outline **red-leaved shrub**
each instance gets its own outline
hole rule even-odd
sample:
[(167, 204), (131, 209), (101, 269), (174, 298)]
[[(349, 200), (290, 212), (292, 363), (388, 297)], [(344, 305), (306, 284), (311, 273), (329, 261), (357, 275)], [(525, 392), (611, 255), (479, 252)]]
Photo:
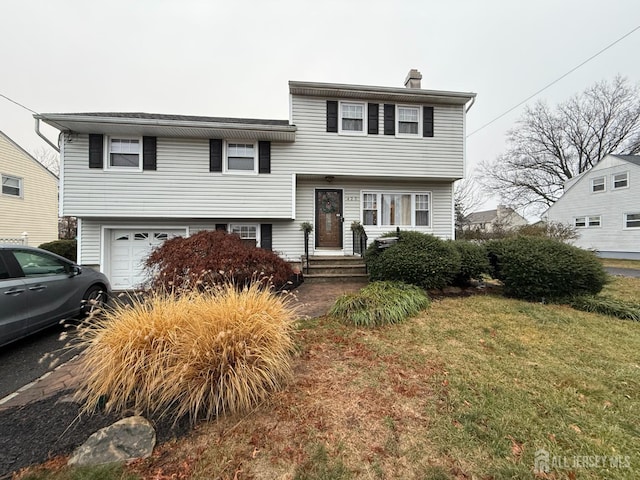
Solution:
[(278, 289), (286, 285), (293, 274), (291, 266), (274, 252), (244, 244), (238, 236), (224, 231), (202, 231), (189, 237), (177, 237), (166, 241), (152, 252), (146, 261), (146, 266), (153, 274), (151, 288), (169, 290), (202, 288), (231, 281), (237, 285), (247, 285), (255, 281), (270, 282)]

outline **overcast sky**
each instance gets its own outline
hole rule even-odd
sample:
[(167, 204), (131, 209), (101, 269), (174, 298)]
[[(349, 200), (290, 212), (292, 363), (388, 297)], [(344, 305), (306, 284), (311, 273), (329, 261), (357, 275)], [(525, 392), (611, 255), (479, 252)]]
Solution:
[[(533, 1), (509, 0), (387, 1), (363, 0), (285, 1), (111, 0), (102, 2), (83, 0), (0, 0), (0, 38), (1, 58), (0, 92), (38, 112), (128, 111), (280, 119), (288, 119), (288, 80), (329, 82), (401, 87), (410, 67), (423, 72), (422, 88), (475, 92), (479, 95), (466, 120), (469, 134), (630, 31), (640, 24), (640, 0), (543, 0)], [(635, 84), (640, 82), (640, 29), (538, 96), (555, 105), (597, 82), (621, 74)], [(524, 106), (467, 138), (468, 172), (481, 161), (494, 158), (503, 151), (506, 131), (512, 127)], [(0, 97), (0, 129), (30, 152), (47, 145), (34, 133), (32, 114)], [(485, 205), (492, 207), (498, 199), (490, 199)], [(58, 132), (49, 130), (54, 143)]]

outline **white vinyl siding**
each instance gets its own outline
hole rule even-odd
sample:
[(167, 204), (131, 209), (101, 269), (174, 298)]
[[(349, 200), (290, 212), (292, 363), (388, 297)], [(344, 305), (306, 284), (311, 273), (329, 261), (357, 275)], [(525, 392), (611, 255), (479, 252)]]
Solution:
[[(575, 217), (600, 217), (600, 225), (588, 227), (586, 218), (582, 219), (585, 226), (577, 229), (579, 237), (572, 242), (576, 246), (601, 252), (605, 256), (617, 256), (621, 258), (640, 258), (640, 228), (629, 228), (626, 224), (626, 214), (640, 214), (640, 170), (640, 166), (611, 155), (604, 158), (587, 174), (575, 180), (565, 191), (562, 197), (548, 209), (545, 216), (550, 221), (574, 225)], [(628, 188), (613, 189), (610, 183), (608, 190), (596, 194), (592, 194), (592, 178), (605, 178), (611, 181), (617, 176), (628, 172)]]
[(77, 135), (72, 143), (65, 143), (63, 214), (80, 217), (153, 218), (292, 218), (292, 186), (290, 169), (278, 168), (275, 159), (285, 146), (272, 142), (272, 173), (251, 175), (224, 175), (209, 171), (209, 141), (205, 139), (173, 138), (157, 138), (157, 171), (106, 171), (88, 168), (88, 135)]
[(425, 139), (421, 136), (401, 137), (384, 135), (384, 117), (381, 107), (378, 123), (380, 134), (353, 136), (326, 133), (326, 99), (317, 97), (305, 97), (293, 95), (292, 100), (292, 122), (297, 128), (295, 143), (272, 150), (273, 159), (272, 166), (276, 164), (275, 159), (278, 155), (278, 165), (298, 174), (349, 175), (395, 178), (402, 177), (428, 179), (455, 179), (464, 177), (464, 107), (452, 105), (434, 105), (434, 137)]

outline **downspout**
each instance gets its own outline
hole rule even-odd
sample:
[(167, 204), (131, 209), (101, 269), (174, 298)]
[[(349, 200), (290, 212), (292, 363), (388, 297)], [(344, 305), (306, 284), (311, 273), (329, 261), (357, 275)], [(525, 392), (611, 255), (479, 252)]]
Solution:
[(474, 95), (471, 100), (471, 102), (466, 109), (465, 112), (466, 114), (471, 109), (475, 102), (476, 96)]
[(37, 134), (39, 136), (49, 145), (55, 150), (59, 153), (60, 153), (60, 147), (56, 145), (51, 142), (40, 130), (40, 120), (39, 118), (35, 118), (35, 131)]

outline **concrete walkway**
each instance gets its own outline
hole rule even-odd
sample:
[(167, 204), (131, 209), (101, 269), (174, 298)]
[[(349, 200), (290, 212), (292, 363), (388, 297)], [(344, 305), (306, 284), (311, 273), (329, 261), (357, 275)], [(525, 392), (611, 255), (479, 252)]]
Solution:
[[(77, 356), (68, 362), (46, 373), (38, 379), (24, 386), (0, 400), (0, 410), (20, 406), (49, 397), (63, 390), (75, 389), (79, 384), (82, 373), (81, 359)], [(302, 318), (314, 318), (324, 315), (333, 304), (336, 298), (344, 293), (357, 291), (364, 286), (367, 282), (336, 282), (332, 283), (304, 283), (293, 292), (294, 297), (293, 304), (296, 308), (297, 315)]]
[(609, 267), (605, 267), (605, 270), (611, 275), (631, 277), (640, 278), (640, 270), (636, 269), (627, 268)]

